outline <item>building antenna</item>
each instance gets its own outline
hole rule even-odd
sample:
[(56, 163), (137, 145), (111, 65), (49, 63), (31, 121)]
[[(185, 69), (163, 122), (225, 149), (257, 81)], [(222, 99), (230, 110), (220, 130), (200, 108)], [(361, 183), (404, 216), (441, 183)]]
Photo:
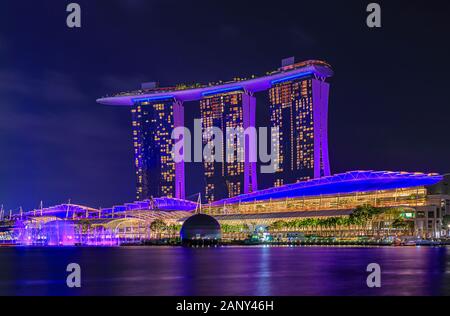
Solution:
[(66, 213), (66, 219), (67, 219), (69, 215), (70, 204), (70, 200), (69, 198), (69, 202), (67, 206)]
[(155, 210), (155, 202), (152, 195), (151, 197), (150, 195), (150, 208), (151, 210)]
[(40, 211), (41, 214), (41, 218), (43, 215), (43, 201), (41, 200), (40, 204), (40, 208), (41, 212)]
[(197, 205), (195, 213), (197, 214), (201, 214), (202, 210), (201, 195), (201, 193), (199, 193), (197, 201)]

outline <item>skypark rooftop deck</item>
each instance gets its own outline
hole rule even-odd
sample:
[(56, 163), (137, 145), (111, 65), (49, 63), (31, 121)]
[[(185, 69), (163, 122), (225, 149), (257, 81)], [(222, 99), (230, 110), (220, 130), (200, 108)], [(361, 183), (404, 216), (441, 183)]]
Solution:
[(179, 85), (176, 87), (162, 88), (146, 90), (139, 90), (127, 93), (123, 93), (110, 97), (101, 98), (97, 100), (98, 103), (107, 105), (130, 106), (139, 101), (148, 101), (169, 100), (174, 99), (178, 101), (195, 101), (209, 96), (236, 91), (245, 91), (253, 93), (267, 90), (276, 84), (300, 78), (312, 76), (327, 78), (332, 76), (333, 72), (330, 66), (326, 63), (322, 61), (311, 60), (281, 68), (277, 71), (271, 73), (265, 76), (242, 80), (236, 80), (224, 83), (223, 82), (206, 85)]

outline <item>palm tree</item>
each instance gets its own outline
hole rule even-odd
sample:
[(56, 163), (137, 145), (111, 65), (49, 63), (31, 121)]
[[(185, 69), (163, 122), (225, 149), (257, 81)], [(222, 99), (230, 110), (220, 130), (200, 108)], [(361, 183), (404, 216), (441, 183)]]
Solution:
[(329, 218), (329, 223), (330, 227), (334, 228), (333, 229), (333, 233), (336, 234), (337, 230), (337, 227), (339, 219), (338, 217), (333, 217)]
[(450, 227), (450, 215), (445, 215), (443, 216), (442, 225), (442, 229), (446, 230), (448, 233), (448, 231)]
[(285, 221), (279, 220), (274, 222), (269, 226), (269, 230), (279, 230), (285, 227), (287, 223)]
[(167, 230), (167, 225), (164, 221), (160, 219), (157, 219), (153, 221), (150, 226), (150, 230), (155, 232), (157, 235), (159, 240), (160, 238), (161, 240), (161, 233), (166, 230)]
[(313, 218), (308, 218), (304, 220), (304, 224), (307, 230), (313, 231), (314, 223), (315, 223)]
[(176, 236), (180, 231), (182, 226), (177, 224), (172, 224), (167, 227), (167, 229), (170, 233), (171, 237)]
[(337, 217), (336, 220), (336, 226), (340, 227), (339, 228), (338, 230), (341, 236), (342, 236), (343, 232), (343, 227), (348, 227), (349, 225), (348, 217)]
[(91, 226), (91, 224), (89, 220), (85, 219), (81, 219), (80, 221), (79, 219), (79, 224), (81, 228), (80, 231), (82, 233), (87, 233), (89, 230)]
[(392, 223), (392, 227), (395, 228), (399, 229), (404, 228), (408, 225), (407, 224), (406, 221), (402, 218), (400, 217), (398, 217), (394, 219)]

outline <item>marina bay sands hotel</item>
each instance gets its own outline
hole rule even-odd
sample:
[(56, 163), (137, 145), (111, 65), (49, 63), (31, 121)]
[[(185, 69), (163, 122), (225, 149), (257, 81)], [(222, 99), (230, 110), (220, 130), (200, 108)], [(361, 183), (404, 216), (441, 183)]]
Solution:
[[(282, 61), (281, 67), (263, 76), (244, 79), (238, 78), (228, 82), (189, 85), (181, 84), (171, 87), (160, 87), (155, 83), (144, 83), (140, 90), (122, 93), (96, 100), (101, 104), (131, 107), (132, 116), (132, 128), (137, 181), (136, 200), (146, 200), (152, 197), (172, 197), (184, 199), (186, 195), (185, 162), (175, 162), (172, 156), (172, 149), (177, 140), (172, 139), (172, 130), (185, 125), (184, 110), (194, 102), (200, 106), (202, 131), (215, 126), (223, 130), (227, 128), (256, 128), (256, 112), (260, 105), (256, 101), (256, 93), (267, 93), (269, 97), (269, 107), (268, 112), (271, 128), (277, 128), (277, 135), (271, 135), (278, 153), (275, 172), (270, 175), (272, 187), (325, 177), (330, 175), (327, 138), (327, 125), (329, 86), (326, 80), (334, 74), (330, 65), (323, 61), (313, 60), (295, 63), (292, 57)], [(256, 162), (249, 159), (250, 152), (256, 152), (257, 143), (245, 137), (244, 144), (235, 143), (232, 148), (235, 158), (243, 149), (245, 157), (244, 161), (204, 162), (204, 199), (209, 203), (257, 191), (262, 188), (258, 180), (259, 174)], [(207, 145), (213, 140), (203, 135), (202, 139), (203, 145)], [(223, 144), (228, 142), (224, 134)], [(222, 147), (221, 157), (226, 154)]]
[[(323, 61), (311, 60), (297, 63), (292, 58), (283, 60), (279, 68), (262, 76), (246, 78), (236, 78), (228, 82), (160, 87), (155, 83), (144, 83), (140, 90), (121, 93), (99, 99), (100, 104), (129, 107), (132, 114), (132, 133), (137, 181), (135, 201), (100, 209), (69, 203), (12, 214), (7, 219), (0, 209), (0, 243), (26, 245), (117, 245), (152, 240), (158, 235), (151, 226), (155, 220), (162, 220), (168, 229), (157, 239), (172, 238), (180, 233), (178, 227), (201, 212), (213, 223), (215, 239), (221, 230), (223, 240), (246, 240), (258, 230), (258, 238), (274, 240), (316, 242), (316, 238), (332, 238), (333, 242), (394, 240), (398, 238), (441, 238), (450, 234), (450, 227), (446, 218), (450, 213), (449, 175), (416, 172), (359, 170), (331, 175), (328, 153), (328, 103), (330, 88), (329, 79), (333, 74), (330, 65)], [(264, 143), (264, 136), (258, 135), (258, 141), (251, 137), (240, 137), (223, 131), (229, 128), (236, 130), (250, 130), (261, 127), (270, 128), (270, 141)], [(193, 126), (189, 120), (194, 120), (194, 151), (188, 149), (186, 126)], [(179, 160), (178, 149), (182, 143), (185, 149), (180, 156), (186, 158), (192, 153), (199, 166), (188, 166), (190, 159)], [(214, 158), (221, 157), (213, 161), (202, 156), (212, 146)], [(202, 189), (202, 203), (188, 198)], [(206, 235), (203, 228), (195, 233), (196, 239)], [(259, 161), (251, 157), (259, 146)], [(269, 164), (260, 154), (271, 156)], [(266, 153), (268, 148), (279, 153), (275, 155)], [(266, 173), (267, 167), (270, 163), (272, 173)], [(200, 220), (194, 228), (204, 225)], [(185, 133), (178, 134), (180, 126)]]

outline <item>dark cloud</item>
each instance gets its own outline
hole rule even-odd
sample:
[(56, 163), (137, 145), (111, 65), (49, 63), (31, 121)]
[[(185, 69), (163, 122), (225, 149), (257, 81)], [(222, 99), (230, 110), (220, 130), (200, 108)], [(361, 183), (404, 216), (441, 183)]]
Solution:
[(290, 30), (292, 37), (292, 41), (295, 43), (301, 43), (306, 46), (310, 47), (315, 45), (316, 41), (312, 35), (302, 27), (298, 27), (294, 26), (295, 27), (290, 28)]
[(31, 75), (19, 70), (3, 69), (0, 72), (0, 93), (4, 95), (11, 95), (15, 97), (23, 97), (32, 98), (46, 102), (50, 102), (50, 104), (69, 100), (74, 103), (86, 102), (89, 100), (89, 96), (83, 92), (81, 88), (77, 82), (67, 74), (61, 72), (45, 70), (43, 74), (35, 75)]
[(117, 1), (116, 1), (118, 6), (119, 6), (127, 10), (134, 12), (138, 11), (142, 11), (144, 9), (148, 9), (150, 4), (150, 6), (156, 2), (160, 1), (136, 0), (119, 1), (121, 0)]
[[(46, 71), (41, 75), (31, 76), (20, 71), (2, 70), (0, 74), (0, 97), (2, 101), (2, 114), (0, 118), (0, 139), (3, 150), (2, 160), (7, 163), (0, 164), (0, 173), (7, 189), (0, 192), (0, 201), (18, 199), (23, 206), (30, 207), (36, 205), (42, 199), (50, 203), (66, 202), (67, 198), (88, 204), (98, 206), (107, 195), (114, 194), (115, 188), (120, 187), (124, 177), (115, 178), (115, 170), (127, 169), (130, 175), (128, 179), (131, 189), (133, 181), (131, 148), (124, 148), (123, 144), (131, 143), (129, 136), (129, 111), (125, 109), (118, 109), (125, 118), (124, 122), (118, 122), (115, 109), (108, 109), (95, 103), (95, 95), (91, 95), (82, 88), (78, 81), (63, 73), (55, 71)], [(133, 190), (129, 189), (130, 199)], [(105, 192), (109, 186), (110, 192)]]

